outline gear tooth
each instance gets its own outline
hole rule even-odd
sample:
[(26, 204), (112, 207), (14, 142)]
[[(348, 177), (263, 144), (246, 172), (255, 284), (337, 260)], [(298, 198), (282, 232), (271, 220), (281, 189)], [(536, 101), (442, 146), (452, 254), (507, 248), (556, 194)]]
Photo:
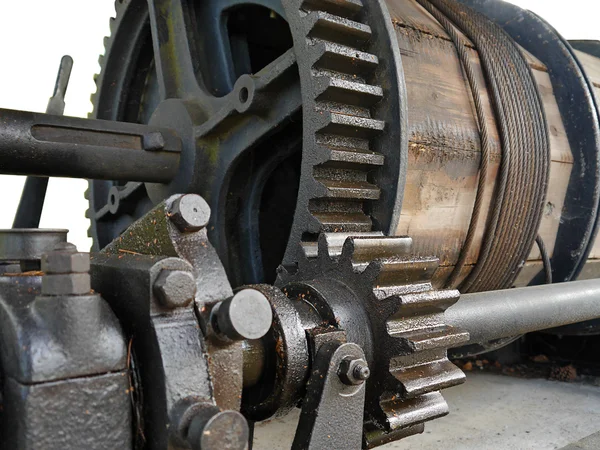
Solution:
[(345, 243), (348, 238), (352, 238), (357, 239), (369, 237), (372, 238), (380, 238), (384, 235), (380, 232), (368, 232), (364, 233), (348, 232), (336, 232), (332, 233), (321, 233), (319, 240), (320, 247), (319, 250), (319, 254), (321, 254), (321, 239), (323, 242), (323, 248), (330, 259), (337, 259), (342, 255), (342, 251)]
[(409, 255), (412, 248), (412, 238), (405, 236), (361, 236), (356, 238), (355, 243), (355, 251), (353, 257), (354, 263), (363, 263), (372, 261), (378, 259), (396, 258), (399, 256), (405, 256)]
[[(451, 326), (441, 324), (434, 328), (427, 330), (420, 330), (402, 334), (402, 338), (405, 342), (405, 346), (412, 352), (416, 352), (439, 349), (454, 348), (468, 341), (469, 336), (467, 332), (461, 330)], [(426, 320), (426, 318), (421, 317), (422, 322)]]
[(402, 388), (401, 393), (401, 397), (405, 399), (415, 398), (420, 395), (462, 384), (465, 380), (465, 374), (444, 356), (438, 359), (409, 365), (395, 361), (396, 368), (389, 371), (400, 384)]
[(318, 221), (321, 225), (321, 229), (325, 232), (369, 232), (372, 228), (372, 222), (371, 218), (362, 212), (330, 212), (324, 211), (322, 212), (312, 212), (312, 214)]
[(342, 246), (341, 255), (340, 259), (344, 261), (349, 261), (351, 264), (352, 262), (355, 249), (355, 238), (351, 236), (346, 238)]
[(307, 36), (335, 42), (344, 45), (361, 47), (368, 43), (372, 36), (371, 28), (367, 25), (350, 19), (322, 11), (314, 11), (307, 16), (309, 32)]
[(307, 10), (322, 10), (334, 14), (340, 15), (347, 18), (353, 18), (363, 9), (363, 4), (361, 0), (304, 0), (301, 5), (301, 8)]
[(384, 165), (384, 158), (381, 153), (352, 149), (331, 147), (326, 149), (328, 159), (323, 165), (327, 167), (341, 169), (368, 169)]
[(356, 180), (339, 180), (322, 177), (316, 177), (315, 180), (319, 182), (324, 188), (324, 197), (333, 198), (368, 200), (375, 200), (379, 199), (381, 191), (377, 186), (366, 181)]
[(319, 235), (318, 242), (318, 254), (323, 256), (324, 258), (327, 254), (327, 257), (331, 258), (332, 256), (330, 253), (330, 246), (328, 241), (327, 236), (324, 232)]
[(382, 410), (386, 417), (390, 429), (394, 431), (407, 428), (431, 420), (447, 415), (449, 411), (447, 403), (439, 392), (434, 392), (423, 395), (411, 400), (403, 401), (398, 399), (382, 401), (381, 406)]
[(313, 39), (314, 43), (310, 50), (312, 54), (313, 67), (317, 69), (329, 70), (348, 74), (352, 74), (363, 77), (370, 75), (375, 71), (379, 63), (379, 59), (376, 55), (347, 46), (319, 39)]
[(337, 112), (326, 111), (320, 111), (319, 117), (320, 121), (319, 126), (319, 133), (332, 134), (348, 137), (372, 138), (382, 133), (385, 128), (385, 122), (379, 120), (362, 117), (355, 115), (350, 115)]
[(416, 314), (433, 313), (438, 314), (444, 311), (458, 301), (460, 294), (458, 290), (450, 289), (445, 290), (433, 291), (415, 294), (402, 294), (399, 296), (399, 306), (397, 314), (406, 317), (410, 317)]
[(432, 289), (431, 279), (437, 268), (440, 261), (436, 258), (412, 258), (404, 256), (377, 261), (379, 268), (373, 291), (376, 299), (381, 300), (393, 296), (397, 296), (415, 292), (428, 291)]
[(383, 89), (379, 86), (372, 85), (356, 80), (349, 80), (342, 77), (330, 74), (316, 76), (317, 92), (316, 97), (318, 101), (325, 102), (333, 102), (357, 106), (363, 106), (371, 107), (380, 101), (383, 97)]

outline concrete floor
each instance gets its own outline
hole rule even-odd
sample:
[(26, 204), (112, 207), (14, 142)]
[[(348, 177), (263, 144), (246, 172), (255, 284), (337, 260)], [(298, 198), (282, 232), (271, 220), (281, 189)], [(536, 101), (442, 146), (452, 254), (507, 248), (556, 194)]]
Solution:
[[(451, 410), (449, 415), (426, 425), (425, 433), (380, 448), (390, 450), (431, 450), (436, 449), (455, 450), (540, 450), (559, 449), (582, 440), (600, 430), (600, 387), (584, 384), (555, 382), (542, 379), (522, 379), (486, 373), (468, 373), (466, 384), (444, 391)], [(296, 413), (285, 418), (258, 425), (255, 433), (254, 450), (290, 450), (298, 414)]]

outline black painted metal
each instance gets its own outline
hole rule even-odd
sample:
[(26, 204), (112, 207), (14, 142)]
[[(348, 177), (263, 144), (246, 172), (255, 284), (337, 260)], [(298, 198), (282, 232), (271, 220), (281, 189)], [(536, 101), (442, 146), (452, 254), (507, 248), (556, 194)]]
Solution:
[[(148, 126), (89, 119), (84, 119), (2, 109), (0, 113), (2, 127), (0, 127), (0, 173), (25, 175), (160, 182), (169, 182), (179, 169), (179, 154), (181, 147), (180, 138), (171, 131)], [(161, 149), (147, 148), (147, 136), (161, 134), (164, 143)]]
[(148, 449), (166, 449), (170, 439), (185, 441), (185, 432), (181, 428), (182, 409), (193, 408), (197, 403), (214, 402), (205, 351), (198, 332), (198, 323), (192, 306), (172, 310), (163, 306), (153, 294), (153, 286), (162, 270), (192, 271), (190, 264), (180, 259), (171, 257), (136, 256), (128, 254), (107, 255), (97, 254), (92, 260), (92, 285), (95, 290), (101, 291), (121, 322), (131, 350), (139, 383), (132, 392), (136, 414), (136, 441), (145, 441)]
[(13, 223), (13, 228), (35, 228), (39, 227), (42, 212), (49, 179), (46, 177), (36, 177), (28, 176), (25, 181), (22, 192), (21, 197), (15, 216)]
[[(275, 278), (276, 263), (268, 261), (269, 275), (264, 275), (261, 258), (252, 253), (269, 242), (263, 224), (270, 222), (278, 237), (287, 238), (288, 219), (279, 220), (292, 214), (259, 213), (260, 207), (249, 211), (247, 205), (265, 202), (265, 196), (272, 196), (282, 208), (293, 209), (294, 177), (288, 177), (284, 182), (292, 187), (283, 199), (264, 191), (265, 181), (262, 177), (274, 177), (274, 168), (263, 170), (292, 138), (296, 141), (301, 102), (293, 52), (284, 54), (292, 44), (279, 0), (237, 0), (198, 2), (182, 8), (171, 1), (155, 0), (149, 6), (147, 0), (132, 0), (127, 2), (116, 2), (117, 13), (101, 64), (103, 69), (97, 80), (98, 90), (93, 99), (95, 116), (103, 119), (160, 124), (177, 130), (184, 139), (185, 148), (179, 173), (169, 186), (146, 185), (137, 191), (139, 195), (125, 199), (129, 208), (114, 213), (104, 208), (116, 183), (94, 180), (89, 191), (91, 231), (97, 249), (103, 248), (155, 204), (175, 193), (194, 192), (204, 195), (214, 212), (209, 229), (211, 239), (229, 273), (230, 278), (235, 285)], [(286, 159), (278, 162), (288, 168), (293, 165)], [(241, 258), (246, 262), (244, 266), (236, 264)]]
[[(211, 310), (217, 303), (234, 296), (222, 266), (207, 238), (206, 229), (189, 232), (186, 226), (180, 231), (181, 217), (173, 217), (171, 213), (184, 196), (176, 195), (162, 202), (131, 226), (128, 233), (117, 239), (92, 261), (93, 288), (102, 291), (124, 325), (126, 334), (131, 343), (139, 385), (135, 400), (139, 412), (138, 427), (152, 443), (149, 448), (164, 448), (170, 442), (180, 445), (188, 439), (188, 429), (204, 403), (212, 403), (225, 410), (239, 410), (241, 402), (243, 362), (241, 341), (222, 340), (212, 328), (210, 321)], [(166, 305), (156, 294), (155, 288), (165, 270), (190, 273), (194, 279), (198, 288), (192, 304)], [(199, 209), (209, 207), (196, 196), (188, 193), (189, 200), (198, 210), (192, 212), (199, 217), (208, 217), (208, 212)], [(247, 428), (238, 428), (246, 440)]]
[(341, 365), (346, 359), (359, 360), (364, 360), (365, 356), (360, 347), (355, 344), (332, 341), (324, 344), (319, 348), (314, 361), (302, 406), (302, 411), (292, 447), (293, 450), (315, 450), (326, 449), (337, 450), (358, 449), (362, 447), (362, 428), (365, 398), (365, 383), (349, 384), (344, 383), (338, 374)]
[[(298, 62), (303, 102), (303, 150), (301, 177), (294, 219), (283, 263), (292, 267), (302, 256), (302, 242), (314, 244), (319, 233), (328, 231), (357, 232), (371, 231), (371, 227), (393, 235), (400, 217), (408, 159), (408, 118), (405, 87), (400, 51), (385, 1), (355, 2), (339, 5), (334, 2), (303, 2), (295, 0), (282, 0), (294, 39), (294, 49)], [(368, 171), (367, 179), (379, 192), (367, 201), (353, 190), (351, 181), (343, 196), (347, 202), (342, 206), (336, 203), (336, 195), (326, 195), (327, 188), (320, 181), (345, 181), (344, 174), (335, 171), (335, 161), (329, 160), (326, 149), (333, 147), (346, 148), (360, 155), (360, 147), (383, 156), (384, 163), (366, 170), (358, 164), (348, 166), (355, 172)], [(341, 95), (335, 108), (329, 108), (323, 88), (329, 75), (328, 70), (348, 79), (352, 77), (369, 88), (380, 87), (384, 93), (375, 104), (364, 100), (347, 86), (349, 100)], [(346, 41), (320, 36), (309, 17), (333, 12), (335, 20), (348, 20), (368, 27), (373, 36), (364, 43), (359, 42), (349, 33)], [(368, 116), (358, 115), (357, 122), (371, 120), (376, 123), (362, 123), (343, 131), (343, 118), (338, 125), (331, 116), (335, 113), (347, 118), (354, 115), (356, 105), (366, 111)], [(342, 54), (346, 51), (357, 56), (352, 64), (336, 63), (337, 58), (344, 60), (333, 51), (328, 55), (324, 48), (335, 48), (340, 42), (344, 43)], [(359, 60), (366, 54), (366, 58), (374, 57), (375, 63), (363, 66)], [(335, 225), (324, 223), (317, 217), (321, 213), (329, 218)], [(374, 164), (363, 155), (362, 165)], [(361, 144), (349, 141), (348, 137), (362, 140)], [(337, 33), (343, 35), (345, 31), (341, 26)], [(385, 129), (376, 129), (379, 124)]]
[(245, 387), (242, 400), (242, 410), (249, 419), (259, 421), (286, 414), (297, 405), (301, 398), (301, 393), (309, 373), (310, 357), (305, 328), (310, 328), (310, 325), (304, 326), (299, 308), (298, 302), (292, 302), (277, 288), (267, 285), (258, 285), (252, 287), (263, 293), (270, 302), (273, 314), (273, 325), (270, 332), (261, 340), (264, 351), (251, 365), (261, 364), (262, 368), (258, 383)]
[[(127, 448), (131, 445), (132, 426), (129, 394), (129, 380), (126, 375), (127, 349), (118, 321), (104, 300), (97, 294), (88, 291), (83, 295), (40, 295), (43, 278), (38, 272), (0, 276), (0, 356), (3, 385), (0, 442), (1, 448), (40, 449), (94, 449)], [(58, 270), (66, 269), (59, 260), (53, 267)]]
[(493, 0), (460, 0), (489, 17), (505, 29), (513, 39), (543, 63), (547, 68), (572, 151), (574, 162), (561, 217), (561, 221), (551, 262), (553, 281), (558, 282), (575, 280), (586, 262), (598, 230), (600, 190), (600, 125), (597, 105), (593, 92), (593, 88), (568, 42), (553, 28), (541, 18), (531, 12), (505, 2)]

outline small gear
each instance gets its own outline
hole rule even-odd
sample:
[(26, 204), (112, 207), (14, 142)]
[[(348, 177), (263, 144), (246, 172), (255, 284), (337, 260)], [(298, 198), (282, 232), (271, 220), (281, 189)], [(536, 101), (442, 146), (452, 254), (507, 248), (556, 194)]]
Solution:
[(280, 268), (278, 283), (290, 298), (298, 298), (309, 303), (332, 324), (346, 331), (349, 341), (361, 345), (365, 351), (372, 373), (367, 385), (365, 443), (367, 447), (423, 431), (423, 422), (448, 414), (448, 407), (439, 390), (463, 383), (465, 377), (462, 371), (447, 359), (447, 348), (459, 346), (469, 339), (467, 333), (444, 323), (444, 310), (459, 300), (458, 290), (434, 290), (431, 279), (438, 266), (438, 258), (411, 257), (412, 239), (408, 237), (388, 237), (375, 233), (359, 236), (332, 234), (320, 235), (316, 257), (300, 259), (297, 268)]

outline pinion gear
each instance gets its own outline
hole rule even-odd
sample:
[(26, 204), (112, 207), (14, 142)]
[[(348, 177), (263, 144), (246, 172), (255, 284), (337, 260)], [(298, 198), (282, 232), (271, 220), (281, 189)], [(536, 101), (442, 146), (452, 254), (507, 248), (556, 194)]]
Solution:
[[(464, 382), (464, 373), (447, 359), (447, 349), (458, 346), (468, 340), (468, 333), (444, 324), (444, 310), (458, 300), (459, 292), (455, 290), (434, 290), (431, 279), (438, 265), (438, 258), (417, 258), (411, 256), (412, 239), (408, 237), (385, 237), (376, 233), (359, 236), (345, 236), (344, 242), (339, 234), (322, 234), (319, 240), (318, 257), (300, 259), (296, 272), (281, 268), (278, 283), (290, 297), (301, 297), (347, 332), (349, 340), (363, 346), (373, 373), (367, 384), (366, 415), (368, 422), (365, 429), (366, 445), (380, 444), (388, 439), (422, 432), (424, 422), (448, 414), (447, 405), (439, 391)], [(351, 303), (352, 318), (344, 313)]]

